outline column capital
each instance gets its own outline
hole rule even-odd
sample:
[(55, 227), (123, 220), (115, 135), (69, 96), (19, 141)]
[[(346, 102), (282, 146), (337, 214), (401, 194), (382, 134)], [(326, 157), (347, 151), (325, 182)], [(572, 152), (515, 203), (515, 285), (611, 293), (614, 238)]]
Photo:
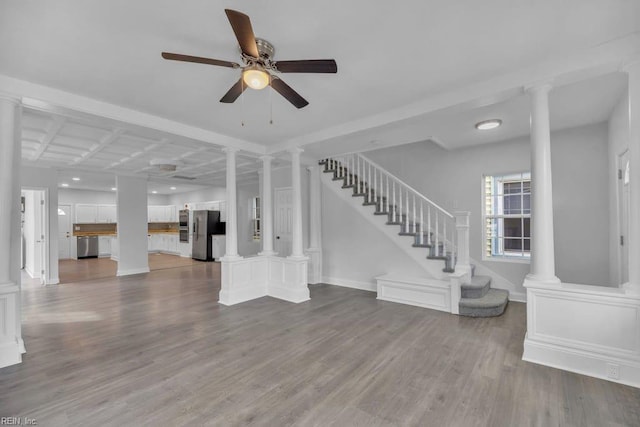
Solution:
[(527, 93), (549, 92), (552, 90), (554, 81), (551, 79), (543, 80), (531, 83), (524, 86), (524, 91)]
[(275, 157), (270, 155), (263, 155), (259, 157), (263, 162), (264, 163), (272, 161)]
[(22, 101), (20, 97), (6, 93), (2, 92), (0, 92), (0, 100), (7, 101), (11, 102), (17, 106), (18, 106), (22, 105)]
[(236, 147), (227, 146), (222, 149), (222, 152), (229, 153), (236, 153), (241, 150), (240, 149)]
[(286, 150), (286, 151), (292, 154), (299, 154), (303, 152), (304, 151), (302, 148), (298, 147), (293, 147)]
[(311, 172), (312, 172), (318, 168), (318, 165), (310, 165), (306, 167), (307, 170)]
[(620, 71), (629, 74), (631, 69), (635, 69), (640, 68), (640, 56), (639, 56), (632, 58), (625, 61), (620, 65)]

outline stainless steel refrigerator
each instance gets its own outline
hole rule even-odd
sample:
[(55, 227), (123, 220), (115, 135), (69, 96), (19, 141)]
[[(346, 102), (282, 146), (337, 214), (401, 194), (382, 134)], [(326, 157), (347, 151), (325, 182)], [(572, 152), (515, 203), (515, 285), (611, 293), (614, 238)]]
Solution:
[(200, 210), (193, 211), (193, 229), (192, 252), (192, 258), (197, 260), (208, 261), (213, 260), (212, 255), (212, 241), (211, 236), (218, 233), (221, 229), (220, 216), (220, 211)]

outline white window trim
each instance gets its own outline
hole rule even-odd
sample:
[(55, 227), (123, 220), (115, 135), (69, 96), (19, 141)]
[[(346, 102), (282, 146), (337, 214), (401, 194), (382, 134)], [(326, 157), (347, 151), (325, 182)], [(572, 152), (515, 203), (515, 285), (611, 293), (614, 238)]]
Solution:
[[(527, 257), (517, 256), (506, 256), (502, 255), (488, 256), (486, 254), (486, 248), (485, 246), (487, 238), (486, 233), (486, 222), (487, 218), (485, 201), (486, 203), (485, 178), (488, 176), (506, 176), (527, 173), (531, 172), (515, 171), (517, 172), (507, 172), (487, 173), (482, 175), (481, 184), (481, 211), (482, 215), (481, 226), (481, 246), (482, 261), (505, 263), (530, 264), (531, 260), (531, 256)], [(496, 215), (495, 217), (509, 217), (509, 215)]]

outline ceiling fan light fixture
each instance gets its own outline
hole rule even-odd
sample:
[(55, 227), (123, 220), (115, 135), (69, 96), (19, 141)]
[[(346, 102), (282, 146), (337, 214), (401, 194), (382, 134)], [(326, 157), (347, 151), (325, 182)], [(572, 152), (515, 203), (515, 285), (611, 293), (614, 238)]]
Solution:
[(242, 76), (244, 83), (249, 87), (256, 90), (260, 90), (268, 86), (270, 81), (270, 77), (268, 73), (255, 65), (244, 70)]
[(494, 129), (502, 125), (502, 120), (498, 119), (489, 119), (491, 120), (487, 120), (476, 123), (475, 128), (479, 130), (489, 130)]

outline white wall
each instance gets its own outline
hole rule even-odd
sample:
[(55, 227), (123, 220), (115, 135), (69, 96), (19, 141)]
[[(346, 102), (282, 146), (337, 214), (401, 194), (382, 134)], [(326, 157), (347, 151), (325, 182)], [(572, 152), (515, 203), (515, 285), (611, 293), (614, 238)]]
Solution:
[[(113, 205), (116, 204), (116, 192), (75, 189), (61, 188), (58, 191), (59, 204), (109, 204)], [(174, 204), (169, 202), (170, 196), (166, 195), (148, 194), (147, 199), (149, 205), (167, 205)]]
[[(607, 222), (608, 218), (608, 192), (606, 186), (606, 160), (607, 130), (605, 123), (582, 127), (552, 133), (552, 162), (554, 186), (554, 215), (556, 238), (556, 266), (558, 276), (562, 281), (605, 285), (609, 283), (609, 259)], [(529, 268), (528, 264), (493, 261), (482, 261), (481, 188), (483, 174), (501, 174), (530, 170), (530, 146), (528, 136), (504, 142), (448, 151), (432, 143), (426, 142), (368, 152), (367, 156), (449, 211), (466, 210), (471, 211), (470, 253), (474, 259), (512, 283), (519, 292), (525, 292), (521, 286)], [(337, 228), (335, 224), (323, 222), (323, 239), (332, 235), (330, 229)], [(340, 256), (353, 257), (353, 253), (342, 251)], [(568, 210), (575, 211), (576, 215), (567, 215)], [(381, 258), (378, 262), (389, 262)], [(571, 250), (563, 250), (570, 245)]]
[[(323, 276), (329, 283), (340, 284), (365, 289), (375, 289), (374, 277), (388, 273), (394, 273), (407, 276), (424, 277), (425, 271), (396, 247), (394, 243), (385, 236), (378, 233), (376, 227), (369, 222), (362, 219), (361, 215), (327, 188), (323, 181), (322, 188), (322, 244)], [(331, 182), (332, 185), (338, 185), (338, 182)], [(407, 237), (407, 245), (411, 244)]]
[(620, 270), (620, 247), (619, 243), (620, 219), (618, 209), (618, 180), (617, 176), (618, 162), (618, 156), (628, 149), (629, 143), (629, 103), (628, 94), (626, 90), (610, 116), (608, 130), (608, 139), (609, 143), (608, 152), (608, 157), (609, 171), (608, 175), (609, 189), (609, 241), (610, 277), (609, 282), (613, 285), (618, 285), (621, 283)]
[(261, 251), (261, 242), (252, 240), (251, 215), (252, 211), (250, 202), (252, 198), (259, 196), (259, 188), (257, 183), (245, 185), (238, 185), (237, 189), (238, 241), (238, 251), (239, 255), (244, 256), (255, 255)]
[(167, 204), (178, 206), (178, 210), (183, 209), (186, 203), (195, 203), (213, 201), (226, 200), (226, 187), (211, 187), (205, 189), (188, 192), (169, 195)]
[(148, 247), (147, 230), (148, 216), (146, 195), (147, 191), (147, 180), (137, 178), (118, 176), (117, 181), (118, 189), (117, 193), (118, 241), (119, 253), (117, 274), (118, 276), (148, 272)]
[(38, 212), (40, 199), (40, 193), (34, 190), (23, 190), (23, 194), (25, 201), (25, 207), (23, 229), (24, 237), (25, 271), (33, 278), (38, 278), (42, 275), (40, 274), (41, 266), (41, 253), (38, 253), (36, 241), (41, 239), (38, 236), (40, 227), (38, 227), (39, 217)]
[[(58, 206), (58, 174), (55, 169), (47, 168), (38, 168), (23, 166), (19, 170), (22, 188), (36, 188), (46, 190), (46, 194), (48, 206), (47, 232), (47, 240), (49, 248), (49, 266), (46, 279), (46, 284), (55, 284), (59, 283), (58, 272), (58, 216), (57, 212)], [(19, 257), (20, 253), (20, 229), (18, 225), (18, 238), (12, 244), (16, 245), (16, 252)], [(20, 265), (18, 260), (16, 265)]]

